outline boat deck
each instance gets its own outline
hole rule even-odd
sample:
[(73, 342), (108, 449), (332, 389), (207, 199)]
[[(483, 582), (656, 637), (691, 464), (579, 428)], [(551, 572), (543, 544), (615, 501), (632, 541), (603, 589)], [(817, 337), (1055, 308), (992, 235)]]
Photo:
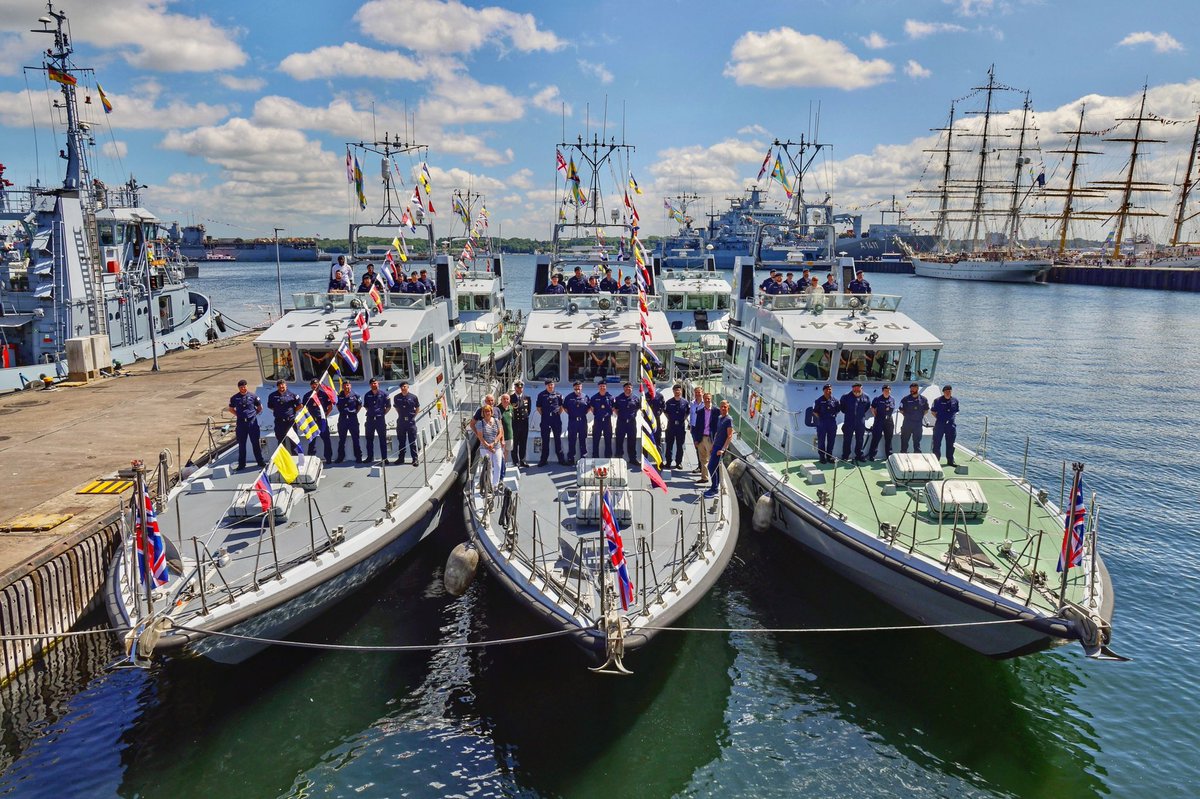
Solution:
[[(632, 522), (618, 521), (630, 577), (634, 585), (634, 599), (623, 615), (636, 627), (683, 601), (689, 607), (720, 573), (706, 580), (714, 565), (727, 562), (736, 534), (736, 500), (731, 491), (723, 490), (716, 500), (704, 500), (701, 495), (709, 483), (699, 483), (694, 472), (668, 470), (663, 475), (669, 492), (654, 488), (640, 472), (630, 471), (627, 491)], [(598, 520), (580, 520), (577, 513), (579, 488), (576, 467), (550, 463), (521, 470), (510, 465), (504, 482), (516, 499), (516, 529), (506, 536), (501, 524), (502, 501), (491, 512), (489, 535), (508, 562), (514, 580), (542, 594), (560, 620), (588, 627), (601, 616), (599, 585), (603, 540)]]
[[(903, 552), (917, 554), (972, 581), (986, 585), (1038, 610), (1052, 614), (1057, 611), (1061, 576), (1055, 571), (1064, 530), (1064, 516), (1051, 502), (1038, 502), (1037, 490), (960, 445), (955, 448), (959, 472), (944, 466), (946, 480), (975, 480), (985, 493), (988, 509), (979, 519), (932, 510), (925, 499), (925, 482), (894, 483), (885, 459), (856, 466), (848, 463), (821, 464), (811, 459), (786, 459), (778, 449), (758, 440), (756, 431), (738, 421), (737, 431), (790, 487), (827, 510), (844, 514), (847, 521)], [(1066, 600), (1084, 604), (1089, 564), (1086, 560), (1083, 568), (1071, 569), (1066, 589)], [(824, 483), (809, 483), (807, 469), (816, 469), (824, 478)], [(930, 452), (928, 434), (922, 442), (923, 451)], [(840, 453), (840, 436), (834, 454)], [(884, 491), (894, 485), (894, 494)]]

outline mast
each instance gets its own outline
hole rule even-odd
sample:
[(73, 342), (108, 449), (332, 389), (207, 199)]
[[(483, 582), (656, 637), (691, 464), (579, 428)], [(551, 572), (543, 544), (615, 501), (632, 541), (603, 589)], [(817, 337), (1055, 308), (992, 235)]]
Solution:
[(1070, 149), (1048, 151), (1056, 154), (1071, 155), (1071, 161), (1066, 188), (1062, 190), (1048, 190), (1044, 193), (1050, 196), (1062, 196), (1064, 201), (1061, 213), (1053, 217), (1042, 217), (1059, 219), (1059, 240), (1058, 255), (1065, 255), (1070, 221), (1076, 216), (1074, 203), (1077, 197), (1101, 198), (1103, 194), (1077, 186), (1078, 173), (1081, 155), (1101, 154), (1099, 151), (1085, 150), (1081, 147), (1083, 135), (1094, 136), (1100, 135), (1095, 131), (1084, 131), (1083, 126), (1086, 104), (1082, 104), (1076, 129), (1068, 131), (1059, 131), (1060, 134), (1073, 137)]
[[(87, 168), (83, 153), (84, 133), (80, 126), (76, 101), (76, 86), (68, 82), (59, 82), (67, 115), (66, 144), (65, 154), (66, 166), (63, 184), (64, 189), (77, 191), (87, 185)], [(69, 77), (72, 71), (70, 57), (73, 52), (69, 37), (65, 31), (66, 14), (54, 10), (52, 2), (47, 2), (48, 16), (38, 19), (43, 25), (43, 29), (31, 29), (31, 32), (52, 35), (54, 39), (54, 46), (45, 51), (45, 70), (53, 69)], [(55, 27), (50, 27), (52, 20)]]
[[(578, 134), (575, 142), (560, 141), (555, 147), (571, 152), (570, 161), (577, 156), (583, 164), (590, 168), (589, 184), (585, 193), (586, 201), (581, 208), (577, 201), (574, 205), (574, 222), (555, 222), (554, 235), (556, 249), (560, 230), (566, 227), (590, 228), (598, 233), (605, 227), (625, 227), (619, 223), (620, 208), (612, 208), (613, 222), (606, 222), (603, 209), (603, 197), (600, 184), (601, 168), (607, 165), (611, 170), (615, 169), (614, 175), (627, 175), (628, 155), (635, 150), (634, 146), (623, 143), (617, 144), (614, 137), (606, 141), (593, 132), (590, 141)], [(626, 163), (621, 163), (620, 157), (623, 153)], [(615, 168), (611, 163), (617, 155)]]
[[(1017, 156), (1015, 162), (1011, 201), (1009, 212), (1008, 237), (1008, 246), (1011, 250), (1017, 243), (1020, 225), (1020, 211), (1024, 198), (1021, 193), (1021, 175), (1024, 168), (1029, 163), (1029, 159), (1024, 156), (1025, 136), (1027, 131), (1027, 122), (1030, 109), (1029, 91), (1026, 91), (1022, 108), (1022, 115), (1020, 127), (1018, 133)], [(1032, 190), (1032, 182), (1030, 188)]]
[(988, 86), (975, 88), (986, 90), (986, 96), (983, 125), (981, 135), (978, 169), (974, 186), (974, 197), (971, 210), (967, 239), (971, 242), (971, 249), (976, 250), (984, 212), (985, 172), (988, 154), (988, 145), (990, 121), (993, 96), (996, 86), (994, 79), (994, 65), (988, 68)]
[(1198, 115), (1191, 148), (1189, 154), (1187, 165), (1183, 179), (1170, 246), (1175, 247), (1181, 244), (1182, 227), (1185, 222), (1197, 215), (1186, 216), (1186, 205), (1191, 191), (1194, 186), (1194, 182), (1192, 178), (1198, 146), (1200, 146), (1200, 115)]
[[(799, 141), (785, 140), (787, 141), (774, 140), (773, 146), (781, 148), (792, 168), (795, 178), (789, 211), (795, 214), (797, 224), (802, 224), (803, 196), (803, 181), (806, 173), (821, 150), (831, 146), (826, 144), (808, 140), (802, 134)], [(797, 148), (794, 154), (791, 148)]]
[[(381, 180), (383, 191), (383, 205), (377, 222), (360, 223), (352, 222), (349, 226), (349, 256), (357, 256), (356, 246), (360, 232), (363, 228), (400, 228), (402, 215), (395, 210), (402, 202), (397, 181), (393, 179), (392, 168), (395, 156), (414, 153), (419, 155), (424, 151), (427, 157), (428, 145), (407, 142), (394, 134), (390, 136), (386, 131), (381, 139), (372, 141), (347, 142), (347, 148), (365, 153), (373, 153), (381, 157)], [(426, 227), (428, 254), (431, 263), (436, 251), (432, 220), (426, 220), (425, 210), (416, 205), (413, 225)], [(394, 230), (386, 235), (395, 236)]]

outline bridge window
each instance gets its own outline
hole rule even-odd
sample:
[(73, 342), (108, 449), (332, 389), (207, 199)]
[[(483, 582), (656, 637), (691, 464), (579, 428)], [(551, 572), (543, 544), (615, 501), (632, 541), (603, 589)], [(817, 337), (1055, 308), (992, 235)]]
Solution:
[(829, 377), (830, 366), (832, 361), (832, 350), (813, 348), (797, 348), (795, 351), (794, 366), (791, 379), (804, 380), (827, 381)]
[(626, 351), (607, 351), (595, 350), (584, 352), (576, 351), (568, 352), (568, 379), (572, 381), (577, 379), (586, 382), (593, 382), (600, 379), (611, 382), (615, 380), (624, 381), (630, 377), (630, 353)]
[(369, 349), (372, 365), (372, 372), (373, 376), (383, 381), (398, 381), (410, 378), (409, 363), (409, 351), (407, 347), (384, 347)]
[(304, 380), (320, 379), (324, 374), (334, 356), (334, 350), (300, 350), (300, 377)]
[(903, 354), (903, 350), (881, 350), (853, 349), (842, 351), (839, 363), (837, 379), (841, 381), (848, 380), (863, 380), (889, 382), (896, 380)]
[(904, 380), (909, 381), (931, 379), (935, 373), (939, 350), (925, 349), (927, 350), (913, 350), (908, 353), (908, 358), (904, 368)]
[(291, 351), (285, 348), (259, 347), (257, 349), (261, 373), (263, 377), (263, 382), (272, 386), (277, 380), (294, 380), (295, 376)]
[(560, 351), (556, 349), (529, 349), (526, 354), (527, 362), (527, 378), (531, 383), (540, 384), (546, 380), (560, 380), (559, 356)]

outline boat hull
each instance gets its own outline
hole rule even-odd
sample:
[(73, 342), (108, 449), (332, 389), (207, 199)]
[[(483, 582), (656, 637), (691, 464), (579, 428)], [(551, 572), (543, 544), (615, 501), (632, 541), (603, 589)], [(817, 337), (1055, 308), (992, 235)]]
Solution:
[[(878, 538), (852, 528), (800, 496), (776, 491), (773, 495), (778, 507), (771, 527), (799, 544), (828, 568), (918, 622), (927, 625), (975, 624), (979, 626), (943, 627), (936, 631), (979, 653), (998, 659), (1020, 656), (1079, 639), (1081, 633), (1074, 622), (1055, 617), (1047, 617), (1013, 602), (989, 596), (969, 583), (926, 562), (891, 547)], [(762, 465), (752, 464), (738, 489), (742, 499), (751, 505), (777, 481)]]
[(1048, 259), (1027, 260), (1000, 260), (996, 261), (967, 259), (951, 262), (929, 261), (914, 257), (911, 261), (916, 276), (933, 278), (992, 282), (1031, 283), (1038, 282), (1054, 264)]

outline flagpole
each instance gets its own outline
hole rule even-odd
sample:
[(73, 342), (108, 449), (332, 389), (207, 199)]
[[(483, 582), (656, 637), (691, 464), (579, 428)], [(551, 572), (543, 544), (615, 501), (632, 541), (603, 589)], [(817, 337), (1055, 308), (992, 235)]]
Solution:
[[(1084, 466), (1083, 462), (1073, 462), (1072, 467), (1074, 474), (1072, 489), (1066, 503), (1069, 507), (1064, 514), (1064, 522), (1065, 526), (1063, 547), (1060, 551), (1060, 557), (1063, 561), (1062, 579), (1060, 585), (1059, 604), (1060, 608), (1064, 606), (1069, 572), (1073, 558), (1071, 557), (1074, 547), (1073, 539), (1074, 531), (1074, 504), (1079, 487)], [(1067, 548), (1067, 540), (1071, 540), (1070, 549)]]
[(284, 313), (283, 308), (281, 282), (280, 260), (279, 239), (279, 233), (285, 229), (276, 227), (274, 229), (276, 264), (277, 290), (279, 307), (279, 314), (281, 319)]
[(136, 535), (141, 544), (142, 558), (141, 576), (145, 589), (145, 595), (147, 611), (146, 616), (147, 622), (153, 614), (153, 608), (151, 568), (148, 535), (147, 537), (148, 523), (146, 508), (145, 467), (143, 460), (134, 460), (131, 464), (135, 477), (135, 484), (134, 495), (136, 499), (138, 509), (137, 513), (138, 525)]

